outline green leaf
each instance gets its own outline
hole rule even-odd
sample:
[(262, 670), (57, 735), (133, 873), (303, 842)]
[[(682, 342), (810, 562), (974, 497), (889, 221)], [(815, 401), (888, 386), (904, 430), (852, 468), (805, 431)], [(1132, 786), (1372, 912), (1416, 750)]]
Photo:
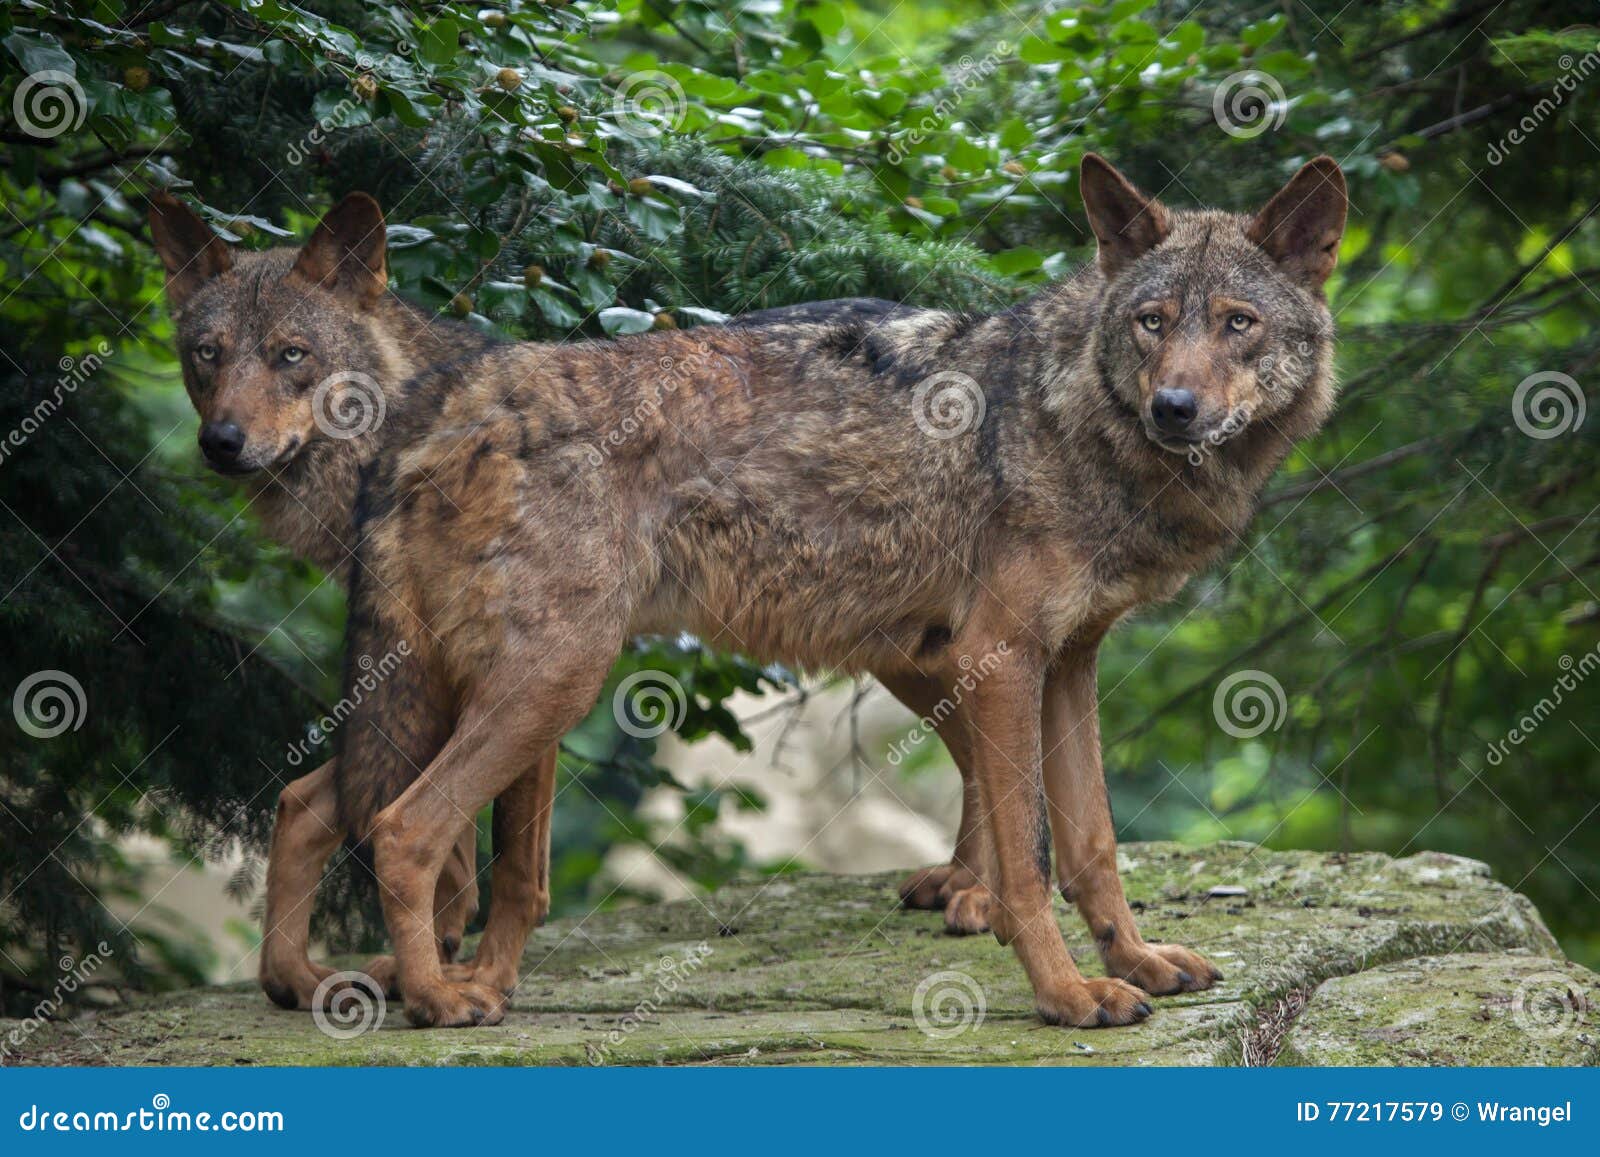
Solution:
[(613, 336), (642, 333), (652, 329), (654, 325), (654, 314), (626, 307), (617, 306), (603, 309), (599, 313), (599, 319), (604, 330)]

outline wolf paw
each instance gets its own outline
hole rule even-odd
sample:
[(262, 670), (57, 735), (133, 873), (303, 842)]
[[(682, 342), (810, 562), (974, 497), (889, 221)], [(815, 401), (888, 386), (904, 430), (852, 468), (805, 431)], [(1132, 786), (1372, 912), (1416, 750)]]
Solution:
[(514, 970), (501, 968), (491, 963), (475, 961), (444, 965), (443, 969), (446, 980), (456, 983), (474, 984), (498, 991), (510, 996), (519, 982)]
[(1205, 990), (1223, 978), (1221, 973), (1203, 957), (1182, 945), (1138, 943), (1123, 950), (1119, 944), (1106, 954), (1105, 962), (1108, 971), (1158, 996)]
[(1086, 1028), (1121, 1026), (1137, 1023), (1148, 1017), (1152, 1011), (1147, 993), (1122, 980), (1108, 977), (1087, 979), (1036, 994), (1038, 1013), (1048, 1024)]
[(922, 869), (909, 875), (900, 885), (899, 892), (903, 905), (908, 908), (937, 911), (945, 908), (954, 893), (973, 887), (978, 883), (976, 876), (966, 868), (954, 863), (947, 863)]
[(312, 1010), (316, 993), (323, 980), (334, 973), (333, 969), (314, 963), (306, 958), (287, 964), (279, 964), (263, 961), (259, 976), (260, 986), (269, 999), (282, 1009), (306, 1011)]
[(417, 994), (408, 994), (405, 1003), (406, 1016), (414, 1026), (426, 1028), (476, 1027), (497, 1024), (504, 1018), (506, 1002), (504, 996), (496, 990), (474, 983), (441, 982), (424, 988)]
[(955, 892), (949, 896), (944, 909), (946, 931), (953, 935), (972, 935), (990, 931), (989, 914), (992, 896), (988, 889), (979, 883)]

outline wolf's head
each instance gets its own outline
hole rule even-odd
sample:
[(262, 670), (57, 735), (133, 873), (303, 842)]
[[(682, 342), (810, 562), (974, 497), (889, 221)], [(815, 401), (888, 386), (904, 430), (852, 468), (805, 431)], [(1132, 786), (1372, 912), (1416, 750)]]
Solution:
[(188, 393), (201, 419), (198, 442), (208, 463), (220, 473), (240, 475), (284, 465), (319, 438), (349, 438), (363, 432), (384, 404), (380, 380), (387, 377), (392, 348), (379, 315), (386, 290), (385, 223), (377, 202), (356, 192), (331, 209), (302, 249), (280, 248), (258, 253), (231, 250), (199, 217), (177, 200), (163, 193), (152, 200), (149, 218), (154, 244), (167, 272), (167, 298), (176, 323), (178, 352)]
[[(1099, 371), (1115, 395), (1137, 415), (1146, 436), (1162, 449), (1190, 455), (1237, 435), (1247, 424), (1267, 422), (1304, 403), (1307, 390), (1328, 391), (1332, 321), (1321, 289), (1334, 266), (1346, 218), (1346, 186), (1337, 162), (1325, 155), (1308, 162), (1254, 217), (1210, 210), (1173, 210), (1142, 193), (1100, 156), (1088, 154), (1081, 165), (1082, 192), (1105, 281), (1096, 354)], [(1320, 421), (1329, 399), (1316, 398), (1313, 406)]]

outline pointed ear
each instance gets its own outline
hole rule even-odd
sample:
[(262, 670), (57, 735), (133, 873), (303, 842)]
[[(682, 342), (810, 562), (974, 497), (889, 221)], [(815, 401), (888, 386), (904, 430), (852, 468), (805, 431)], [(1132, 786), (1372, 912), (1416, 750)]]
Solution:
[(1265, 251), (1287, 274), (1310, 289), (1319, 290), (1333, 270), (1346, 221), (1348, 199), (1345, 180), (1336, 160), (1323, 154), (1306, 163), (1254, 218), (1247, 231), (1247, 237)]
[(368, 195), (357, 192), (348, 195), (326, 214), (297, 258), (291, 273), (313, 284), (349, 295), (362, 305), (370, 305), (382, 295), (387, 285), (385, 249), (386, 239), (384, 216), (378, 203)]
[(148, 219), (154, 247), (167, 273), (166, 290), (171, 310), (180, 310), (187, 299), (209, 279), (228, 270), (233, 265), (233, 256), (228, 246), (206, 223), (184, 204), (166, 192), (157, 192), (150, 200)]
[(1110, 278), (1166, 238), (1170, 225), (1167, 212), (1159, 202), (1143, 194), (1114, 167), (1097, 154), (1089, 153), (1082, 158), (1080, 170), (1081, 192), (1090, 225), (1098, 244), (1098, 265), (1105, 275)]

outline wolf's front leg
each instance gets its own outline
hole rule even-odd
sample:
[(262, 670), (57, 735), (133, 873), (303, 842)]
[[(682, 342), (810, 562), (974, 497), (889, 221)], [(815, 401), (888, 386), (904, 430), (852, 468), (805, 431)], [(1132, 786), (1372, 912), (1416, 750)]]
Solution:
[(973, 741), (974, 770), (995, 849), (999, 880), (989, 882), (994, 895), (989, 920), (999, 942), (1012, 945), (1028, 973), (1040, 1015), (1049, 1023), (1089, 1027), (1131, 1024), (1144, 1019), (1151, 1011), (1145, 992), (1120, 979), (1082, 977), (1067, 949), (1054, 916), (1049, 878), (1049, 831), (1042, 780), (1040, 718), (1046, 659), (1014, 641), (1005, 652), (1007, 662), (974, 688)]
[(1095, 940), (1109, 974), (1123, 978), (1156, 995), (1207, 989), (1222, 976), (1203, 956), (1177, 944), (1148, 945), (1140, 935), (1125, 896), (1116, 865), (1116, 841), (1103, 774), (1099, 733), (1096, 676), (1097, 645), (1061, 654), (1048, 676), (1043, 701), (1044, 776), (1061, 890), (1065, 898), (1076, 903)]

